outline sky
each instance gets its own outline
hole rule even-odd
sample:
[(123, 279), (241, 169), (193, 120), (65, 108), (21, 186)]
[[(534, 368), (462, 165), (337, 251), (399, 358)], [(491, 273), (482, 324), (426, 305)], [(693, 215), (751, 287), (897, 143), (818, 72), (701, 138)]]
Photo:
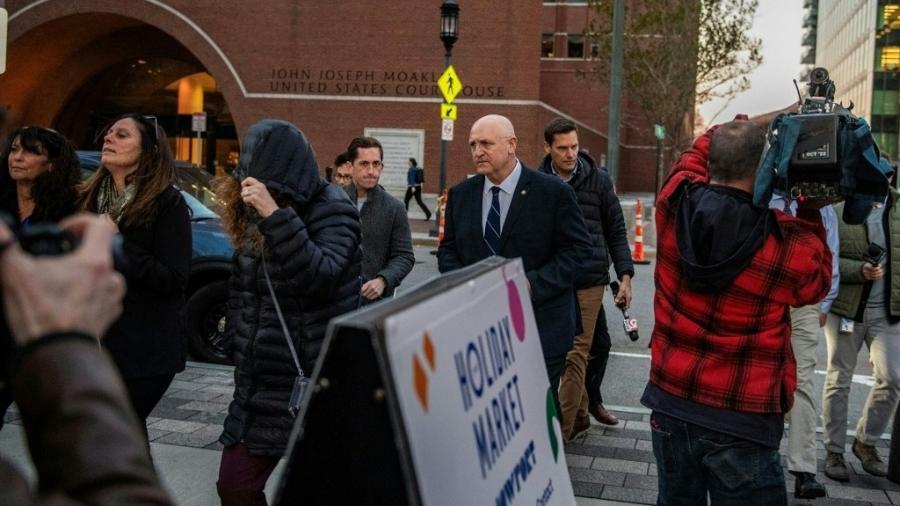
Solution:
[[(763, 63), (750, 75), (751, 87), (734, 98), (716, 118), (715, 122), (730, 121), (737, 113), (758, 114), (782, 108), (797, 100), (797, 94), (792, 81), (798, 77), (801, 68), (800, 61), (804, 48), (800, 45), (803, 34), (802, 22), (805, 12), (802, 6), (804, 0), (759, 0), (759, 5), (751, 33), (762, 40)], [(713, 117), (723, 106), (723, 100), (714, 100), (701, 106), (700, 110), (705, 122), (710, 123)]]

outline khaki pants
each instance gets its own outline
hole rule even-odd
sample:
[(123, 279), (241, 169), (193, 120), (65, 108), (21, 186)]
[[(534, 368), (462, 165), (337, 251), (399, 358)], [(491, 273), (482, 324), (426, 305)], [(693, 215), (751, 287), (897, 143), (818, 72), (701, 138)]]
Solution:
[(863, 322), (855, 322), (853, 332), (845, 333), (839, 331), (840, 317), (829, 313), (825, 331), (828, 347), (828, 368), (824, 388), (823, 401), (824, 443), (827, 451), (843, 454), (846, 443), (846, 437), (849, 393), (859, 351), (863, 343), (867, 345), (875, 383), (871, 388), (856, 429), (856, 438), (866, 445), (874, 445), (886, 429), (900, 398), (900, 324), (891, 324), (884, 309), (875, 310), (864, 309)]
[(815, 474), (817, 470), (816, 457), (816, 431), (817, 419), (815, 401), (813, 392), (816, 361), (816, 352), (819, 340), (823, 332), (819, 325), (819, 305), (810, 305), (791, 309), (792, 332), (791, 336), (792, 346), (797, 366), (797, 383), (794, 404), (788, 415), (789, 423), (787, 467), (789, 471), (803, 472)]
[(562, 431), (565, 440), (571, 438), (574, 421), (577, 416), (587, 416), (588, 398), (584, 383), (588, 355), (590, 350), (598, 313), (605, 287), (601, 285), (580, 290), (576, 293), (580, 309), (583, 332), (575, 337), (573, 347), (566, 356), (566, 366), (560, 382), (559, 393), (561, 411)]

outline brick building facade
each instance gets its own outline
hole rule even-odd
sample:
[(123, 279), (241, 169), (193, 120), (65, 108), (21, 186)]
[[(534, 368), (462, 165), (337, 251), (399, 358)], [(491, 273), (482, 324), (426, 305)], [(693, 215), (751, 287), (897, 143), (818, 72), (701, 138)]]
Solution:
[[(230, 0), (6, 0), (10, 16), (7, 72), (0, 77), (0, 105), (9, 107), (9, 126), (24, 124), (50, 125), (73, 138), (81, 147), (90, 148), (100, 125), (114, 114), (134, 110), (159, 117), (183, 158), (224, 166), (235, 162), (238, 138), (258, 119), (273, 117), (291, 120), (309, 136), (323, 169), (352, 137), (368, 132), (386, 141), (394, 155), (384, 179), (389, 185), (402, 184), (405, 156), (414, 153), (426, 169), (426, 192), (436, 192), (440, 144), (439, 93), (434, 83), (443, 69), (443, 48), (438, 36), (439, 0), (418, 0), (325, 2), (274, 0), (262, 3)], [(463, 84), (454, 139), (448, 146), (448, 184), (452, 185), (472, 171), (466, 137), (473, 121), (484, 114), (502, 113), (516, 125), (522, 161), (534, 167), (543, 156), (542, 127), (555, 116), (566, 115), (580, 125), (582, 145), (598, 158), (606, 151), (607, 91), (576, 76), (589, 65), (590, 44), (582, 39), (589, 13), (585, 3), (541, 3), (531, 0), (497, 1), (475, 0), (461, 3), (460, 38), (454, 48), (453, 62)], [(619, 186), (621, 191), (653, 191), (655, 144), (650, 129), (622, 129)], [(191, 137), (190, 114), (203, 110), (212, 121), (199, 146)]]

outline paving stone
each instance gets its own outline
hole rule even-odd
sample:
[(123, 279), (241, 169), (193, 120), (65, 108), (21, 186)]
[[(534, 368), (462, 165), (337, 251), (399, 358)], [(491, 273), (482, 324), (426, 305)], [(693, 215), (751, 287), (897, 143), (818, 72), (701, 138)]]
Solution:
[(646, 440), (637, 440), (636, 443), (635, 450), (648, 451), (652, 452), (653, 448), (652, 441)]
[(163, 419), (149, 426), (152, 428), (173, 432), (184, 433), (190, 433), (208, 426), (206, 424), (197, 422)]
[(201, 389), (203, 385), (188, 381), (184, 381), (175, 379), (177, 380), (173, 380), (169, 387), (169, 390), (196, 390)]
[(148, 437), (149, 441), (154, 442), (159, 438), (169, 434), (172, 432), (149, 427), (148, 427), (147, 431), (148, 433)]
[(828, 492), (828, 497), (842, 499), (885, 503), (890, 501), (884, 491), (880, 490), (866, 489), (851, 486), (837, 487), (826, 485), (826, 489)]
[(202, 376), (193, 380), (191, 382), (208, 384), (227, 385), (234, 386), (234, 381), (233, 377), (221, 376)]
[(209, 426), (207, 426), (189, 433), (175, 432), (157, 439), (155, 443), (171, 444), (175, 445), (202, 448), (216, 442), (221, 434), (221, 428)]
[(597, 483), (582, 482), (573, 480), (572, 485), (574, 493), (577, 496), (583, 497), (600, 498), (601, 496), (604, 485)]
[(574, 454), (566, 454), (565, 456), (567, 465), (571, 468), (590, 468), (591, 463), (594, 457), (581, 455)]
[(607, 485), (621, 486), (624, 484), (626, 475), (623, 473), (608, 471), (602, 471), (593, 469), (575, 468), (569, 468), (569, 473), (571, 481), (577, 481), (602, 484)]
[(651, 428), (649, 422), (641, 421), (627, 421), (625, 425), (626, 429), (634, 430), (647, 431), (651, 431)]
[(650, 476), (657, 476), (658, 474), (658, 469), (656, 464), (650, 462), (647, 474)]
[(645, 476), (633, 474), (627, 474), (624, 485), (625, 488), (634, 488), (658, 491), (658, 477), (654, 476)]
[(851, 484), (852, 486), (856, 486), (860, 488), (900, 491), (900, 485), (891, 482), (885, 478), (873, 476), (868, 474), (860, 474), (852, 477)]
[(218, 426), (221, 428), (227, 415), (224, 413), (218, 413), (200, 412), (188, 419), (188, 421), (198, 422)]
[(605, 486), (601, 498), (606, 499), (617, 500), (625, 502), (641, 504), (656, 504), (658, 493), (654, 490), (636, 489), (622, 488), (624, 487)]
[(597, 446), (602, 446), (616, 448), (622, 448), (633, 449), (636, 443), (636, 439), (591, 434), (585, 439), (585, 444)]
[(613, 457), (616, 449), (612, 447), (591, 445), (583, 442), (576, 443), (570, 443), (565, 445), (565, 452), (580, 455), (586, 455), (594, 457)]
[(645, 462), (638, 462), (623, 460), (598, 457), (594, 459), (591, 468), (594, 469), (608, 471), (646, 475), (648, 471), (649, 464)]
[(176, 374), (173, 380), (189, 382), (198, 378), (202, 377), (202, 374), (196, 373), (186, 372)]
[(234, 386), (228, 386), (216, 384), (209, 384), (202, 387), (203, 391), (217, 392), (221, 395), (224, 394), (233, 395), (234, 390)]
[(182, 406), (192, 401), (191, 400), (169, 397), (162, 397), (156, 405), (156, 408), (179, 409), (184, 409)]
[(652, 452), (621, 448), (617, 448), (615, 451), (614, 457), (620, 459), (639, 462), (655, 463), (656, 461), (655, 457)]
[(218, 451), (222, 451), (224, 447), (224, 445), (218, 441), (215, 442), (204, 447), (204, 449), (206, 449)]
[(160, 419), (181, 420), (187, 420), (199, 412), (196, 411), (183, 410), (174, 408), (156, 407), (151, 413), (151, 415)]
[(642, 421), (643, 413), (633, 413), (614, 411), (614, 410), (610, 412), (615, 415), (620, 421), (620, 426), (622, 421), (626, 421), (631, 420), (638, 421)]
[(645, 431), (640, 431), (615, 427), (605, 427), (603, 431), (604, 435), (615, 437), (648, 440), (652, 438), (651, 432)]
[(229, 404), (203, 401), (192, 401), (180, 407), (180, 409), (217, 413), (226, 411)]
[(890, 500), (892, 504), (899, 505), (900, 505), (900, 492), (890, 491), (885, 491), (886, 494)]
[(179, 399), (188, 400), (211, 401), (223, 395), (221, 393), (202, 390), (174, 390), (166, 393), (166, 397), (170, 397)]

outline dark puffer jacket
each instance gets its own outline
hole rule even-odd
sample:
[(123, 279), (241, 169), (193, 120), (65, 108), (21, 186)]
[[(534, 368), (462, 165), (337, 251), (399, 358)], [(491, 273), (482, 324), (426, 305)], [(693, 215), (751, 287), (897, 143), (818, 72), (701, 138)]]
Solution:
[[(581, 209), (594, 247), (592, 257), (582, 264), (581, 272), (575, 282), (575, 289), (581, 289), (610, 283), (609, 270), (611, 257), (619, 278), (626, 274), (634, 277), (634, 268), (622, 210), (611, 179), (606, 172), (597, 168), (593, 158), (581, 151), (578, 156), (578, 170), (568, 182), (576, 193), (576, 198)], [(547, 174), (553, 174), (551, 167), (551, 158), (548, 154), (543, 161), (540, 170)]]
[[(292, 207), (283, 207), (258, 223), (258, 229), (265, 239), (266, 266), (282, 312), (306, 374), (310, 376), (320, 350), (328, 320), (359, 307), (361, 266), (359, 218), (356, 208), (343, 190), (320, 179), (313, 152), (303, 134), (290, 124), (268, 120), (253, 126), (248, 133), (236, 175), (254, 177), (292, 201)], [(242, 441), (253, 455), (279, 456), (283, 454), (294, 420), (288, 412), (288, 402), (297, 372), (266, 283), (261, 259), (251, 251), (237, 252), (230, 285), (226, 338), (232, 344), (235, 363), (235, 390), (220, 440), (226, 447)]]

